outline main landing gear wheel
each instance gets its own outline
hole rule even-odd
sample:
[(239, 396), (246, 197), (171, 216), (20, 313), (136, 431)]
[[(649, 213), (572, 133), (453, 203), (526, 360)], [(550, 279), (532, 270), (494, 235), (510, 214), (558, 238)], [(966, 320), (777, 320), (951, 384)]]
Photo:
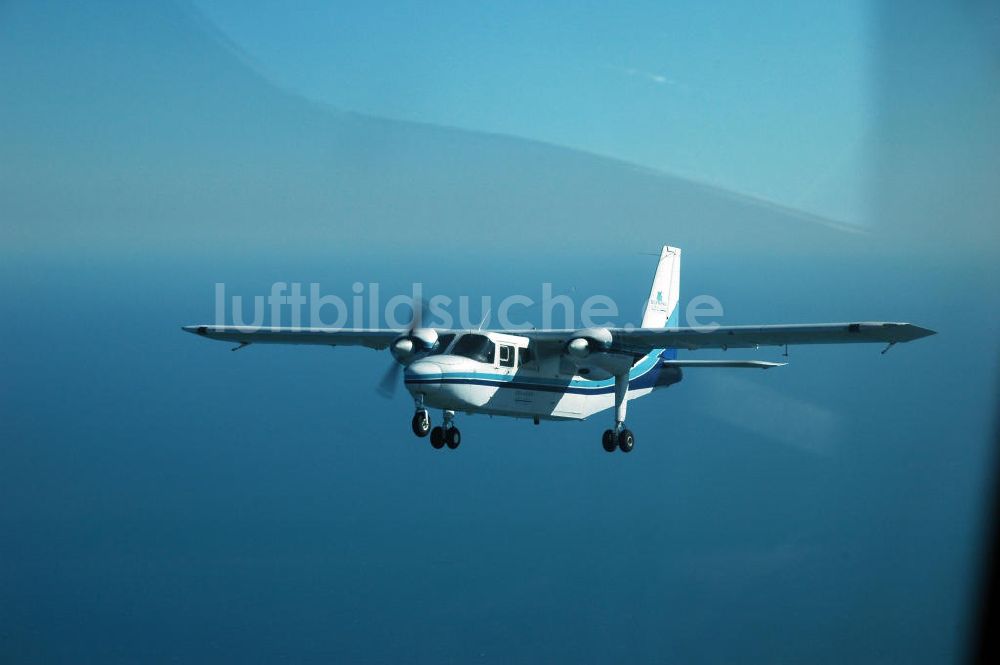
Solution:
[(629, 429), (623, 429), (618, 435), (618, 446), (621, 451), (626, 453), (631, 452), (634, 446), (634, 435)]
[(411, 424), (414, 434), (419, 437), (426, 437), (431, 430), (431, 425), (428, 411), (424, 410), (418, 410), (414, 416)]
[(430, 441), (433, 448), (440, 449), (446, 445), (451, 449), (456, 449), (461, 444), (461, 434), (457, 427), (454, 426), (446, 428), (439, 426), (435, 426), (430, 433)]
[(605, 452), (614, 452), (617, 446), (614, 430), (609, 429), (604, 432), (602, 439), (602, 442)]

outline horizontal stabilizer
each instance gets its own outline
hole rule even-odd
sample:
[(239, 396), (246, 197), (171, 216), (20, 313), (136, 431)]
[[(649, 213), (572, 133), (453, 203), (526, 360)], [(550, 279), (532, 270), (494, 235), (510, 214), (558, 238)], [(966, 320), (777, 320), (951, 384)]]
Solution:
[(751, 360), (665, 360), (662, 364), (669, 367), (712, 368), (746, 368), (767, 369), (786, 365), (787, 363), (763, 361)]

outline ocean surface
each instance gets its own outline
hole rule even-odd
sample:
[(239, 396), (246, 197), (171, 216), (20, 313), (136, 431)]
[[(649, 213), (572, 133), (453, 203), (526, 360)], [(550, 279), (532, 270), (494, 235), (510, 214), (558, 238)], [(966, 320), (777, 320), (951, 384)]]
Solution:
[[(14, 254), (0, 264), (0, 646), (4, 662), (701, 663), (764, 662), (953, 662), (962, 656), (977, 579), (984, 483), (990, 479), (999, 320), (989, 286), (997, 283), (997, 266), (983, 259), (886, 254), (839, 257), (685, 254), (681, 305), (696, 294), (712, 294), (724, 304), (726, 324), (864, 320), (908, 320), (940, 333), (881, 355), (879, 346), (790, 348), (787, 367), (764, 371), (688, 370), (682, 383), (631, 404), (628, 416), (638, 442), (630, 455), (604, 453), (599, 442), (609, 414), (580, 423), (543, 423), (461, 415), (462, 447), (438, 452), (409, 432), (412, 403), (403, 388), (389, 401), (373, 390), (389, 362), (387, 354), (353, 348), (252, 347), (239, 351), (183, 333), (180, 325), (213, 321), (213, 285), (225, 281), (230, 293), (266, 295), (272, 281), (315, 281), (347, 298), (353, 281), (378, 281), (384, 293), (407, 293), (411, 280), (423, 281), (426, 293), (536, 296), (545, 281), (559, 294), (608, 294), (622, 306), (621, 322), (635, 319), (652, 274), (654, 258), (524, 255), (515, 271), (481, 248), (448, 257), (360, 254), (345, 245), (305, 256), (275, 251), (267, 255)], [(725, 357), (785, 360), (778, 349), (731, 351)]]

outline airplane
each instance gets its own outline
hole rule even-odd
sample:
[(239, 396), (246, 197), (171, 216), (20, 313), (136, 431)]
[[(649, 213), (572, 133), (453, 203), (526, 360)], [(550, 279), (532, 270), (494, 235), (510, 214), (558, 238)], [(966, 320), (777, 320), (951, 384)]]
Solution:
[[(861, 322), (782, 325), (678, 327), (681, 249), (670, 246), (662, 247), (640, 327), (595, 327), (580, 329), (505, 330), (455, 330), (423, 327), (416, 307), (409, 329), (345, 329), (314, 327), (272, 327), (250, 328), (222, 325), (189, 325), (181, 329), (211, 339), (237, 343), (239, 348), (252, 344), (297, 344), (335, 346), (362, 346), (378, 350), (389, 349), (394, 361), (383, 382), (383, 389), (398, 385), (399, 369), (403, 369), (403, 382), (414, 400), (415, 412), (410, 426), (417, 437), (429, 437), (432, 448), (458, 448), (462, 436), (454, 421), (457, 412), (532, 419), (536, 425), (542, 420), (582, 420), (613, 407), (614, 425), (602, 433), (602, 447), (608, 452), (632, 452), (636, 436), (625, 426), (628, 402), (682, 381), (683, 369), (732, 368), (769, 369), (787, 364), (757, 360), (702, 360), (678, 358), (678, 350), (753, 348), (807, 344), (880, 343), (891, 346), (933, 335), (934, 331), (904, 322)], [(442, 409), (442, 424), (432, 427), (429, 408)]]

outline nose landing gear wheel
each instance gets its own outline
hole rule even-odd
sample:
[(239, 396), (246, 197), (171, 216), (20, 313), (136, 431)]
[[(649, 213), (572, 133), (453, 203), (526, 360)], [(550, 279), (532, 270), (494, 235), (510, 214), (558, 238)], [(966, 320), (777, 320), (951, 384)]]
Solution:
[(450, 427), (445, 434), (446, 442), (450, 449), (455, 449), (461, 444), (461, 434), (457, 427)]
[(440, 449), (445, 445), (445, 433), (443, 428), (439, 426), (435, 426), (430, 433), (430, 441), (433, 448)]
[(617, 446), (617, 443), (615, 439), (615, 431), (609, 429), (604, 432), (602, 439), (603, 449), (608, 452), (614, 452)]
[(414, 434), (419, 437), (426, 437), (431, 430), (431, 426), (429, 414), (426, 410), (418, 410), (414, 416), (411, 425)]
[(621, 451), (626, 453), (631, 452), (634, 446), (634, 435), (629, 429), (623, 429), (618, 435), (618, 446)]

